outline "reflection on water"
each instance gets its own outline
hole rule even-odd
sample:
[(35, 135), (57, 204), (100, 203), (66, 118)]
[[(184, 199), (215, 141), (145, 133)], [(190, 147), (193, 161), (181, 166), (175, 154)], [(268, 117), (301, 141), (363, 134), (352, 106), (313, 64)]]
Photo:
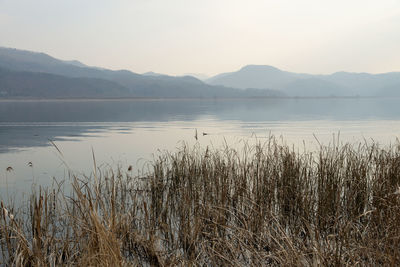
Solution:
[[(152, 100), (72, 101), (0, 101), (0, 194), (4, 194), (7, 180), (9, 192), (28, 191), (33, 180), (38, 184), (47, 185), (52, 182), (53, 177), (61, 178), (68, 177), (68, 171), (89, 174), (93, 168), (92, 153), (93, 147), (98, 165), (120, 165), (124, 168), (130, 164), (138, 168), (147, 160), (151, 159), (153, 153), (164, 149), (173, 150), (184, 141), (190, 144), (195, 144), (194, 132), (197, 128), (200, 144), (217, 146), (225, 141), (233, 145), (238, 144), (242, 139), (253, 140), (262, 140), (272, 134), (294, 145), (302, 145), (304, 139), (309, 147), (317, 145), (314, 133), (320, 142), (329, 143), (340, 132), (340, 140), (354, 142), (373, 139), (383, 144), (394, 143), (400, 132), (400, 109), (397, 99), (266, 99), (254, 100)], [(62, 155), (51, 144), (49, 140), (54, 141)], [(6, 172), (7, 166), (12, 166), (14, 171)], [(28, 162), (33, 162), (33, 167), (28, 166)]]

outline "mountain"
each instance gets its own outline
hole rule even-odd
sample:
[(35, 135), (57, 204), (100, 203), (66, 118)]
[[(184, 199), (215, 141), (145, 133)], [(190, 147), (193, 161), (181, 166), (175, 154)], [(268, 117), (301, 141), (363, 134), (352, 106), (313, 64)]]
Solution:
[(191, 76), (203, 81), (208, 80), (206, 79), (211, 78), (208, 75), (200, 73), (185, 73), (184, 76)]
[(78, 67), (82, 67), (83, 68), (88, 67), (88, 66), (79, 61), (75, 60), (64, 60), (63, 62), (67, 64), (73, 65)]
[(0, 98), (22, 98), (26, 97), (33, 98), (108, 98), (135, 97), (180, 98), (185, 97), (189, 98), (232, 97), (280, 97), (284, 94), (271, 90), (247, 89), (246, 90), (236, 89), (219, 86), (214, 86), (206, 85), (190, 76), (182, 78), (181, 82), (179, 87), (164, 88), (153, 85), (148, 85), (148, 87), (137, 89), (130, 89), (112, 81), (102, 79), (85, 77), (73, 78), (54, 74), (33, 72), (16, 71), (0, 68)]
[(78, 61), (62, 61), (42, 53), (0, 47), (0, 66), (1, 70), (0, 85), (1, 97), (11, 97), (15, 96), (24, 97), (31, 97), (36, 96), (47, 97), (158, 97), (169, 98), (178, 97), (182, 98), (201, 97), (205, 98), (220, 97), (247, 97), (270, 96), (282, 96), (281, 92), (254, 90), (242, 90), (221, 86), (215, 86), (207, 84), (191, 76), (176, 77), (151, 73), (142, 75), (125, 70), (114, 71), (96, 67), (90, 67)]
[(23, 97), (46, 98), (77, 98), (100, 97), (112, 97), (119, 96), (124, 97), (129, 96), (133, 93), (128, 89), (114, 82), (102, 79), (90, 78), (72, 78), (59, 75), (44, 73), (13, 71), (0, 68), (0, 97)]
[(280, 89), (291, 82), (295, 81), (297, 78), (289, 72), (285, 72), (271, 66), (248, 65), (242, 68), (237, 72), (227, 73), (220, 74), (206, 80), (207, 83), (215, 85), (222, 85), (230, 87), (243, 88), (257, 88), (262, 89), (266, 88), (273, 89), (273, 88)]
[(284, 93), (289, 96), (315, 96), (319, 97), (330, 96), (391, 96), (396, 95), (400, 96), (400, 72), (378, 74), (339, 72), (329, 75), (317, 75), (296, 73), (284, 71), (271, 66), (257, 65), (249, 65), (235, 72), (219, 74), (206, 80), (207, 84), (226, 86), (237, 88), (255, 88), (262, 89), (267, 88), (277, 90)]
[(143, 73), (142, 75), (145, 76), (151, 76), (155, 77), (162, 76), (168, 76), (163, 74), (162, 74), (150, 71), (150, 72)]
[(307, 97), (325, 97), (346, 96), (350, 96), (354, 94), (350, 92), (345, 88), (338, 85), (333, 82), (326, 81), (319, 78), (312, 77), (310, 78), (305, 78), (297, 79), (289, 83), (283, 87), (281, 91), (290, 96)]
[(98, 67), (91, 67), (75, 60), (68, 61), (57, 59), (46, 54), (9, 48), (0, 48), (0, 97), (134, 97), (184, 98), (245, 97), (281, 97), (285, 96), (300, 97), (362, 96), (400, 96), (400, 72), (378, 74), (339, 72), (328, 75), (317, 75), (288, 72), (271, 66), (257, 65), (248, 65), (235, 72), (220, 74), (203, 81), (190, 75), (184, 76), (171, 76), (150, 72), (143, 74), (139, 74), (126, 70), (110, 70)]

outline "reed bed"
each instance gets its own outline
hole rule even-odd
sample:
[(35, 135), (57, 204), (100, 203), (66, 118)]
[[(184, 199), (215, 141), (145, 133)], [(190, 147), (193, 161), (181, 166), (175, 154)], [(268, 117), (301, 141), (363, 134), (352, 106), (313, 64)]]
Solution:
[(1, 202), (0, 225), (1, 264), (17, 266), (54, 266), (58, 265), (101, 266), (319, 266), (356, 265), (399, 265), (400, 258), (400, 145), (382, 148), (375, 144), (321, 146), (317, 152), (302, 152), (278, 143), (272, 138), (266, 142), (253, 145), (244, 144), (239, 150), (226, 147), (218, 149), (196, 145), (192, 147), (184, 145), (174, 153), (163, 152), (150, 163), (151, 169), (146, 175), (132, 176), (130, 171), (121, 170), (95, 173), (91, 178), (73, 177), (73, 193), (67, 194), (60, 188), (34, 190), (26, 207), (9, 207)]

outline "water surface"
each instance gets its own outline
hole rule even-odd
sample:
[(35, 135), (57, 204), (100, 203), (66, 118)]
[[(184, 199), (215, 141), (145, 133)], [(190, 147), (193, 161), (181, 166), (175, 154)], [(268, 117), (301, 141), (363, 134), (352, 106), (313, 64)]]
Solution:
[[(132, 165), (136, 171), (144, 166), (146, 162), (163, 150), (175, 150), (183, 143), (209, 145), (218, 146), (225, 142), (239, 147), (242, 140), (263, 140), (272, 134), (288, 143), (303, 147), (303, 141), (309, 149), (321, 142), (327, 144), (340, 133), (340, 140), (344, 142), (361, 142), (373, 140), (384, 145), (396, 142), (400, 132), (400, 108), (398, 104), (400, 99), (392, 98), (371, 99), (367, 98), (343, 99), (267, 99), (227, 100), (110, 100), (0, 101), (0, 194), (13, 194), (17, 192), (28, 192), (33, 182), (39, 185), (49, 185), (55, 176), (58, 179), (69, 177), (70, 173), (90, 175), (93, 168), (92, 150), (94, 152), (97, 166), (119, 166), (123, 168)], [(10, 166), (14, 169), (9, 172), (5, 170)], [(194, 137), (197, 128), (198, 142)], [(32, 162), (32, 167), (27, 165)]]

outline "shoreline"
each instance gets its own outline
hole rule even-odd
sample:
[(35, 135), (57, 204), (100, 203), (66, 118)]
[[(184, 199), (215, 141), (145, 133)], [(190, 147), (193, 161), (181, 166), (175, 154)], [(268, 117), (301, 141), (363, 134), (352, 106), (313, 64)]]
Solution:
[[(51, 187), (43, 188), (32, 183), (32, 192), (27, 195), (29, 200), (20, 204), (3, 199), (9, 199), (8, 184), (6, 196), (0, 196), (0, 264), (14, 266), (20, 257), (22, 266), (34, 266), (40, 264), (46, 266), (111, 266), (249, 266), (308, 266), (316, 262), (324, 266), (334, 262), (338, 265), (392, 265), (400, 260), (400, 251), (392, 248), (399, 246), (400, 198), (398, 163), (400, 147), (380, 148), (374, 144), (358, 146), (347, 144), (320, 147), (318, 152), (297, 151), (275, 141), (240, 147), (210, 148), (206, 146), (183, 146), (174, 150), (167, 150), (151, 161), (152, 168), (146, 173), (132, 174), (132, 166), (111, 171), (99, 171), (95, 162), (93, 176), (77, 175), (70, 176)], [(66, 184), (71, 184), (71, 190), (63, 190)]]
[(193, 100), (202, 101), (218, 101), (257, 100), (280, 99), (294, 99), (298, 100), (309, 99), (375, 99), (396, 98), (400, 98), (400, 97), (382, 96), (375, 97), (371, 96), (346, 96), (324, 97), (287, 97), (289, 96), (282, 97), (278, 96), (276, 97), (270, 96), (272, 97), (245, 97), (241, 98), (229, 97), (204, 98), (198, 97), (188, 98), (170, 97), (172, 98), (154, 97), (137, 97), (103, 98), (0, 98), (0, 103), (3, 102), (63, 102), (67, 101), (74, 102), (92, 102), (115, 101), (195, 101)]

